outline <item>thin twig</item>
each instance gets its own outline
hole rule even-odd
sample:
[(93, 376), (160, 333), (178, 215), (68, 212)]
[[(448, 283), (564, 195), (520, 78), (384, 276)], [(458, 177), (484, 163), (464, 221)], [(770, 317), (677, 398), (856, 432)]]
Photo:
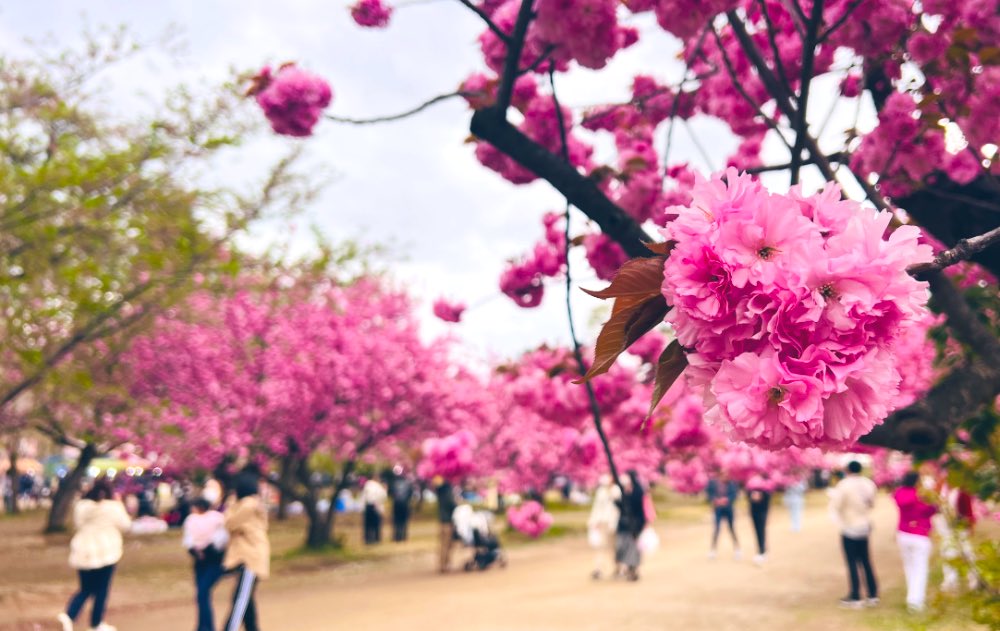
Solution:
[(819, 36), (817, 43), (822, 44), (838, 29), (846, 22), (855, 9), (859, 7), (863, 0), (855, 0), (836, 21)]
[[(715, 38), (726, 69), (730, 77), (732, 84), (743, 97), (754, 109), (757, 115), (761, 117), (770, 129), (776, 132), (779, 137), (788, 149), (792, 151), (792, 146), (785, 138), (778, 127), (777, 122), (765, 113), (760, 106), (745, 89), (737, 74), (733, 65), (724, 47), (719, 33), (713, 28), (712, 32)], [(779, 95), (774, 95), (776, 100), (780, 100)]]
[[(571, 300), (572, 290), (572, 281), (569, 252), (570, 234), (571, 204), (567, 197), (565, 206), (564, 247), (565, 284), (566, 291), (565, 300), (574, 357), (581, 375), (585, 375), (587, 371), (580, 344), (576, 333)], [(601, 416), (600, 407), (591, 381), (587, 380), (583, 382), (586, 389), (596, 431), (602, 444), (611, 474), (616, 484), (621, 490), (624, 499), (624, 492), (608, 439), (604, 431)], [(554, 72), (550, 68), (549, 77), (553, 101), (560, 132), (562, 158), (569, 164), (568, 140), (565, 123), (557, 95), (554, 80)]]
[(685, 60), (685, 66), (681, 81), (676, 90), (671, 108), (666, 138), (664, 151), (662, 159), (663, 170), (661, 181), (664, 182), (667, 176), (669, 160), (669, 156), (671, 151), (675, 121), (678, 111), (681, 97), (684, 88), (688, 80), (688, 75), (691, 65), (696, 57), (703, 54), (703, 45), (711, 24), (709, 23), (703, 28), (695, 47)]
[(456, 97), (472, 97), (485, 96), (485, 93), (478, 91), (460, 91), (438, 95), (410, 109), (400, 113), (364, 119), (326, 115), (326, 119), (339, 123), (355, 125), (366, 125), (397, 121), (401, 120), (421, 112), (426, 109), (440, 102)]
[(683, 122), (685, 127), (692, 142), (700, 154), (709, 172), (713, 172), (715, 169), (708, 151), (707, 150), (697, 137), (691, 128), (690, 123), (685, 119)]
[[(782, 163), (784, 164), (766, 165), (758, 167), (754, 167), (746, 169), (746, 173), (755, 174), (769, 172), (784, 171), (791, 167), (790, 163)], [(832, 163), (844, 163), (848, 158), (847, 152), (836, 152), (825, 156), (826, 160)], [(815, 158), (811, 155), (803, 161), (803, 165), (810, 164), (816, 164)]]
[(787, 73), (782, 62), (779, 49), (776, 40), (776, 30), (770, 16), (769, 10), (767, 9), (766, 0), (757, 0), (766, 23), (768, 39), (775, 62), (775, 66), (778, 76), (786, 90), (791, 92), (792, 88), (788, 80)]
[(791, 158), (790, 175), (790, 185), (798, 185), (804, 140), (803, 135), (809, 135), (807, 117), (809, 94), (813, 73), (818, 34), (823, 18), (823, 0), (814, 0), (809, 21), (807, 25), (807, 34), (803, 41), (803, 61), (800, 82), (800, 91), (797, 108), (798, 118), (794, 125), (796, 136)]
[(553, 45), (548, 45), (539, 57), (529, 66), (523, 69), (518, 72), (518, 77), (531, 73), (538, 69), (551, 55), (555, 51), (557, 47)]
[(510, 46), (511, 40), (510, 35), (501, 30), (486, 12), (472, 3), (470, 0), (459, 0), (461, 3), (474, 12), (484, 21), (489, 29), (502, 41), (507, 45)]
[(959, 240), (954, 247), (937, 254), (931, 262), (914, 265), (907, 268), (908, 273), (915, 276), (924, 273), (936, 270), (940, 270), (959, 262), (971, 259), (976, 254), (1000, 242), (1000, 226), (990, 231), (977, 236)]

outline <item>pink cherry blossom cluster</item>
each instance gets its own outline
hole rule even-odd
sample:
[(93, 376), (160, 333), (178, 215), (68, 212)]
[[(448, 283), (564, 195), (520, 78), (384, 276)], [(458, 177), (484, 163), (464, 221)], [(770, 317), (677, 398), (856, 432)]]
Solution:
[(808, 197), (794, 189), (787, 195), (769, 194), (757, 180), (731, 169), (722, 176), (696, 184), (692, 205), (669, 209), (678, 216), (662, 232), (677, 244), (664, 266), (663, 294), (672, 308), (666, 319), (674, 326), (679, 342), (689, 350), (690, 375), (707, 390), (708, 418), (732, 438), (769, 448), (849, 445), (886, 417), (898, 393), (900, 376), (895, 364), (900, 329), (926, 315), (927, 286), (906, 274), (906, 266), (931, 259), (931, 247), (918, 243), (919, 229), (907, 225), (886, 235), (891, 215), (866, 210), (853, 202), (841, 200), (835, 186)]
[(878, 448), (871, 451), (872, 480), (879, 486), (889, 486), (897, 484), (907, 472), (913, 470), (913, 461), (911, 455), (888, 449)]
[(545, 230), (543, 239), (536, 244), (532, 251), (523, 261), (511, 262), (502, 274), (499, 282), (501, 291), (521, 307), (530, 308), (536, 307), (540, 304), (544, 294), (543, 278), (555, 276), (563, 272), (565, 251), (565, 235), (562, 228), (563, 215), (551, 211), (544, 216), (543, 221)]
[(665, 337), (655, 329), (644, 335), (626, 349), (627, 352), (638, 357), (644, 362), (650, 364), (655, 364), (667, 345)]
[(603, 233), (599, 232), (585, 235), (583, 241), (587, 260), (596, 274), (598, 278), (605, 280), (613, 279), (619, 268), (628, 260), (628, 256), (616, 242)]
[(709, 480), (708, 473), (704, 465), (704, 461), (698, 457), (687, 460), (671, 459), (666, 464), (666, 472), (667, 482), (673, 490), (681, 494), (694, 495), (701, 493), (707, 485)]
[(436, 476), (440, 476), (449, 481), (459, 481), (471, 474), (475, 470), (474, 451), (477, 445), (477, 439), (470, 430), (460, 430), (455, 433), (441, 438), (427, 438), (422, 445), (423, 458), (417, 468), (418, 475), (425, 479), (429, 480)]
[(383, 3), (382, 0), (358, 0), (350, 9), (352, 18), (360, 27), (375, 28), (384, 28), (388, 26), (391, 15), (393, 11), (392, 7)]
[(545, 511), (543, 506), (538, 502), (533, 500), (511, 507), (507, 510), (507, 520), (514, 529), (532, 538), (538, 538), (550, 528), (554, 520), (551, 514)]
[(863, 174), (879, 174), (879, 186), (887, 195), (894, 196), (904, 195), (921, 186), (935, 171), (942, 170), (954, 181), (963, 185), (976, 178), (982, 170), (975, 157), (967, 150), (950, 155), (945, 149), (944, 131), (940, 126), (928, 124), (922, 117), (911, 94), (896, 92), (889, 97), (879, 115), (879, 125), (869, 134), (865, 136), (860, 146), (852, 158), (852, 168)]
[(434, 315), (445, 322), (456, 323), (460, 322), (462, 315), (466, 309), (466, 305), (462, 303), (449, 301), (443, 298), (435, 300), (432, 307)]
[(324, 109), (330, 104), (333, 95), (329, 84), (320, 77), (302, 70), (293, 64), (282, 65), (273, 75), (270, 67), (264, 67), (255, 79), (256, 86), (255, 98), (269, 121), (275, 133), (299, 137), (310, 136)]

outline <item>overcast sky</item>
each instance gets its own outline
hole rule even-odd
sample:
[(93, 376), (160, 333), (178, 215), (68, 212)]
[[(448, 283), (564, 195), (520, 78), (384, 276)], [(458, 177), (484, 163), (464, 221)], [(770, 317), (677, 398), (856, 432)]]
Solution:
[[(258, 174), (293, 142), (306, 144), (308, 165), (335, 178), (322, 196), (290, 225), (273, 223), (259, 229), (253, 237), (258, 244), (287, 239), (292, 227), (297, 250), (309, 248), (308, 226), (313, 223), (332, 240), (351, 238), (392, 245), (392, 273), (418, 300), (426, 335), (451, 332), (464, 341), (471, 358), (508, 357), (543, 342), (567, 343), (568, 336), (562, 283), (551, 284), (541, 308), (524, 311), (498, 292), (498, 278), (506, 260), (527, 251), (541, 235), (541, 214), (562, 207), (561, 198), (544, 182), (515, 188), (477, 163), (467, 142), (470, 113), (462, 102), (448, 102), (402, 122), (360, 128), (321, 122), (314, 137), (304, 141), (263, 138), (233, 153), (219, 170), (226, 178)], [(330, 80), (335, 94), (331, 113), (342, 116), (363, 117), (402, 111), (434, 95), (453, 90), (466, 75), (483, 67), (476, 40), (482, 24), (456, 1), (438, 0), (401, 7), (387, 30), (362, 30), (351, 22), (346, 3), (311, 0), (238, 0), (137, 2), (98, 0), (82, 3), (71, 0), (0, 0), (0, 52), (23, 51), (22, 39), (50, 36), (66, 44), (78, 42), (85, 26), (124, 25), (142, 41), (155, 41), (172, 26), (179, 28), (184, 46), (179, 57), (158, 53), (155, 49), (115, 72), (108, 98), (130, 108), (138, 91), (151, 96), (180, 81), (218, 82), (228, 77), (231, 68), (255, 68), (265, 63), (292, 60)], [(626, 98), (631, 77), (639, 71), (675, 82), (681, 71), (677, 41), (658, 29), (602, 72), (576, 71), (561, 82), (560, 97), (566, 104), (579, 107)], [(691, 125), (703, 144), (711, 149), (712, 168), (720, 168), (735, 144), (718, 121), (700, 120)], [(429, 304), (440, 295), (472, 305), (460, 325), (446, 325), (432, 317)], [(598, 302), (575, 289), (578, 329), (588, 342), (597, 333), (591, 315)], [(683, 126), (676, 131), (672, 156), (707, 168)], [(825, 110), (831, 101), (816, 97), (810, 103)], [(575, 273), (585, 281), (593, 275), (584, 265)]]

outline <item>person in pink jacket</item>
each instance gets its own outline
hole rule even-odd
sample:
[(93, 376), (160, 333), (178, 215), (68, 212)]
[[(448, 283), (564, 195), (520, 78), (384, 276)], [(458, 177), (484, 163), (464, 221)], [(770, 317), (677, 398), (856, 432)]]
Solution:
[(920, 612), (924, 608), (932, 545), (930, 537), (931, 529), (931, 518), (937, 511), (937, 507), (922, 500), (917, 493), (916, 486), (920, 476), (917, 472), (911, 471), (904, 476), (901, 486), (894, 493), (893, 497), (899, 509), (899, 519), (897, 539), (903, 562), (907, 591), (906, 604), (910, 612)]

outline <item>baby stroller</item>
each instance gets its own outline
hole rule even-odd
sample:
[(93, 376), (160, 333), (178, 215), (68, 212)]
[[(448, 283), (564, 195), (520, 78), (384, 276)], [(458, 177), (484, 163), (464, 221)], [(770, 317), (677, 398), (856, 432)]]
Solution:
[(453, 519), (456, 537), (473, 550), (473, 556), (464, 565), (465, 571), (484, 570), (496, 563), (502, 568), (507, 566), (506, 556), (491, 525), (493, 516), (489, 511), (474, 512), (467, 504), (455, 510)]

